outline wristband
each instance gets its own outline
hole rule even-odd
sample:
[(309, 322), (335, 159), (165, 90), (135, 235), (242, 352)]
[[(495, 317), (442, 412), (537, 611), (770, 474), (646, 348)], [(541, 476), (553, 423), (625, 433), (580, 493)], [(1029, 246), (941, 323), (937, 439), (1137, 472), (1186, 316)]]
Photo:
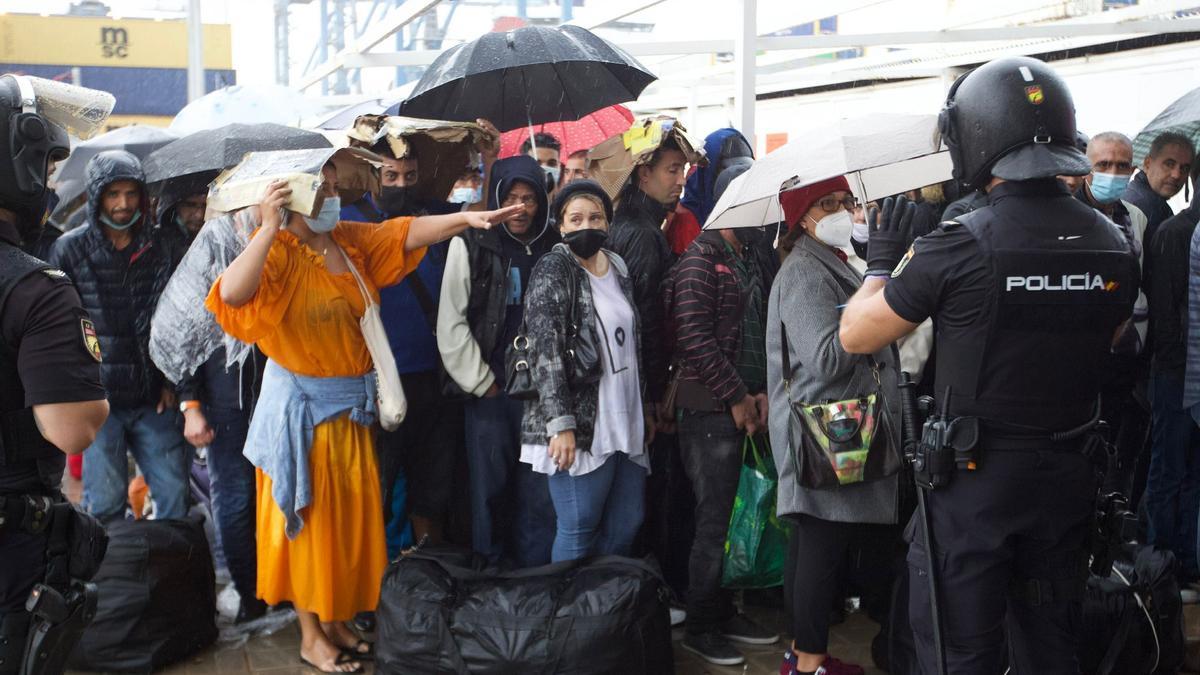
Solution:
[(201, 408), (201, 403), (197, 400), (187, 400), (179, 402), (179, 409), (182, 414), (188, 410), (197, 409), (197, 410)]

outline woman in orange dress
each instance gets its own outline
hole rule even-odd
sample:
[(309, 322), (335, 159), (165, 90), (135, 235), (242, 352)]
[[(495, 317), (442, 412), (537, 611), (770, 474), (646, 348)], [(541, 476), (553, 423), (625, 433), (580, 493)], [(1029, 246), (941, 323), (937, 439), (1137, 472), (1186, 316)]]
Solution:
[(283, 182), (270, 185), (260, 205), (263, 223), (247, 247), (215, 282), (205, 304), (225, 331), (243, 341), (257, 343), (270, 361), (244, 453), (257, 468), (257, 595), (269, 604), (292, 601), (302, 630), (301, 661), (324, 672), (360, 672), (372, 649), (345, 625), (357, 612), (374, 610), (387, 562), (380, 491), (371, 428), (374, 390), (371, 359), (358, 323), (366, 303), (347, 261), (359, 271), (375, 303), (379, 301), (377, 288), (395, 284), (417, 267), (427, 246), (471, 227), (485, 228), (510, 216), (513, 209), (389, 220), (379, 224), (337, 222), (336, 173), (331, 164), (324, 167), (323, 205), (317, 218), (309, 218), (281, 209), (291, 192)]

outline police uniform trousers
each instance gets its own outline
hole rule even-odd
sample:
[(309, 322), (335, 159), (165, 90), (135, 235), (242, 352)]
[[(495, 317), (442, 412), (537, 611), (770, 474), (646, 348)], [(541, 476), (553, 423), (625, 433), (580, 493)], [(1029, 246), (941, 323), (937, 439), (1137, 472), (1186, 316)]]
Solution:
[[(948, 486), (930, 492), (928, 500), (937, 566), (941, 621), (948, 673), (1000, 675), (1007, 658), (1013, 675), (1078, 674), (1077, 647), (1086, 577), (1087, 543), (1096, 495), (1096, 474), (1090, 461), (1082, 453), (1060, 450), (982, 450), (979, 470), (957, 472)], [(908, 555), (910, 615), (924, 673), (936, 673), (928, 590), (926, 549), (916, 515), (905, 533), (911, 544)]]
[(34, 585), (42, 580), (45, 573), (45, 554), (47, 538), (46, 533), (31, 534), (18, 527), (0, 528), (0, 623), (8, 612), (23, 611), (25, 603)]

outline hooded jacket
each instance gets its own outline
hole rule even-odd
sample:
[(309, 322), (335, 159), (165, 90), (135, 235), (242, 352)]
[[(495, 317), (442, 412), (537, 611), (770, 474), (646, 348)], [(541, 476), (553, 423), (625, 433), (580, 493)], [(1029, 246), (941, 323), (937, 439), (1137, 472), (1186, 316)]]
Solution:
[(607, 248), (623, 258), (633, 282), (635, 302), (641, 322), (641, 342), (644, 363), (647, 401), (656, 402), (660, 400), (665, 388), (667, 361), (663, 337), (663, 312), (661, 286), (671, 263), (671, 253), (661, 225), (669, 212), (668, 207), (654, 200), (631, 183), (624, 192), (616, 208), (613, 222), (610, 227)]
[(706, 137), (704, 147), (707, 164), (698, 166), (687, 179), (683, 197), (666, 232), (673, 252), (681, 256), (701, 231), (718, 200), (718, 192), (715, 184), (720, 174), (734, 163), (748, 163), (753, 161), (752, 146), (738, 130), (724, 127), (713, 132)]
[(209, 184), (218, 176), (218, 171), (205, 171), (164, 181), (158, 193), (157, 210), (155, 221), (162, 230), (164, 235), (174, 238), (176, 245), (186, 247), (195, 239), (195, 235), (176, 222), (176, 210), (179, 203), (193, 195), (207, 193)]
[(544, 172), (535, 160), (527, 156), (517, 156), (498, 161), (492, 166), (488, 208), (495, 209), (505, 201), (515, 182), (525, 183), (534, 190), (539, 207), (530, 225), (532, 235), (528, 241), (518, 240), (503, 224), (486, 230), (469, 229), (451, 241), (442, 282), (437, 323), (437, 342), (447, 373), (463, 391), (481, 397), (493, 383), (503, 386), (503, 367), (505, 348), (515, 336), (522, 322), (524, 294), (534, 264), (560, 240), (559, 233), (548, 226), (548, 203), (545, 187)]
[[(83, 304), (94, 323), (104, 357), (100, 375), (113, 406), (130, 407), (151, 404), (159, 399), (164, 378), (151, 360), (148, 347), (152, 317), (158, 300), (183, 252), (176, 239), (165, 235), (162, 230), (151, 225), (140, 162), (130, 153), (118, 150), (99, 153), (87, 165), (87, 223), (59, 237), (51, 253), (51, 264), (64, 271), (75, 283)], [(119, 252), (105, 234), (99, 218), (101, 195), (110, 184), (122, 180), (133, 180), (142, 187), (141, 220), (132, 227), (132, 242)]]

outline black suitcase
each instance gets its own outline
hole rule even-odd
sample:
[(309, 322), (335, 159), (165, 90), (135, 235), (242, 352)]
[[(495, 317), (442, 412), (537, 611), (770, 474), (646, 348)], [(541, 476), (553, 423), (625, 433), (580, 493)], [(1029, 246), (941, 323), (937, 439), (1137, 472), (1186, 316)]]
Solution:
[(85, 631), (69, 660), (70, 669), (91, 671), (147, 673), (184, 659), (214, 643), (217, 638), (215, 577), (210, 549), (200, 519), (120, 521), (107, 526), (109, 541), (106, 557), (93, 580), (98, 589), (98, 606), (95, 619)]
[(376, 668), (379, 673), (518, 673), (522, 675), (608, 673), (659, 675), (674, 672), (667, 589), (658, 570), (646, 562), (612, 555), (510, 572), (486, 570), (479, 556), (442, 549), (425, 549), (393, 561), (384, 578), (377, 614)]
[(1081, 669), (1087, 675), (1145, 675), (1175, 673), (1184, 663), (1184, 643), (1182, 607), (1176, 575), (1176, 562), (1172, 552), (1147, 546), (1137, 547), (1130, 545), (1121, 550), (1110, 578), (1091, 577), (1088, 581), (1083, 606), (1083, 633), (1079, 653)]

